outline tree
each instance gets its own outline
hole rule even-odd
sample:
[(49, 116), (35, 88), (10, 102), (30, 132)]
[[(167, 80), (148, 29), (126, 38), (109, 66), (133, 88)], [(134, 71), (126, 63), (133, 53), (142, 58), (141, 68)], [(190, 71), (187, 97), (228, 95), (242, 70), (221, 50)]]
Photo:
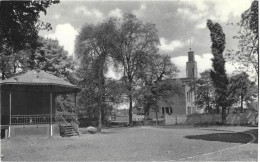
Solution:
[(113, 104), (116, 103), (121, 102), (121, 98), (124, 91), (122, 83), (119, 81), (114, 80), (110, 79), (105, 79), (105, 80), (102, 103), (98, 103), (100, 102), (100, 95), (95, 92), (96, 85), (95, 81), (96, 79), (91, 70), (81, 69), (84, 64), (80, 64), (80, 66), (78, 70), (77, 71), (77, 76), (80, 78), (77, 84), (81, 87), (81, 91), (78, 96), (79, 114), (79, 115), (83, 117), (83, 116), (87, 118), (87, 120), (99, 120), (100, 114), (99, 108), (101, 108), (101, 123), (105, 125), (106, 117), (111, 114)]
[(2, 66), (6, 68), (5, 71), (5, 77), (11, 77), (11, 76), (19, 74), (31, 69), (38, 69), (51, 72), (53, 74), (59, 77), (62, 77), (68, 79), (70, 74), (74, 69), (75, 64), (72, 57), (73, 56), (69, 56), (67, 51), (65, 51), (63, 47), (59, 45), (58, 40), (46, 39), (42, 37), (39, 37), (37, 41), (38, 42), (38, 46), (33, 52), (30, 50), (25, 49), (13, 54), (8, 57), (4, 57), (5, 63), (7, 64)]
[(136, 16), (132, 14), (124, 14), (123, 19), (120, 23), (118, 20), (118, 31), (115, 35), (115, 44), (113, 47), (113, 52), (116, 56), (116, 60), (119, 61), (123, 68), (123, 81), (127, 90), (127, 93), (129, 101), (129, 124), (132, 125), (132, 118), (133, 96), (133, 92), (136, 87), (138, 80), (138, 74), (145, 64), (146, 64), (148, 56), (157, 52), (157, 46), (159, 42), (157, 31), (154, 24), (147, 23), (145, 24), (136, 18)]
[(210, 20), (207, 21), (207, 26), (210, 31), (210, 35), (212, 43), (211, 50), (212, 48), (212, 53), (214, 58), (212, 59), (213, 65), (212, 63), (213, 69), (210, 74), (213, 84), (215, 88), (216, 98), (216, 104), (222, 108), (222, 123), (225, 124), (226, 122), (226, 113), (228, 92), (228, 79), (226, 74), (225, 65), (225, 61), (223, 57), (223, 50), (224, 52), (226, 42), (225, 41), (225, 35), (223, 32), (222, 28), (218, 23), (214, 23)]
[(0, 53), (4, 45), (8, 46), (16, 51), (18, 51), (22, 49), (29, 44), (32, 48), (37, 41), (38, 37), (38, 31), (41, 29), (47, 29), (47, 30), (51, 29), (51, 25), (49, 23), (45, 23), (39, 20), (40, 12), (47, 13), (46, 9), (53, 4), (59, 3), (58, 0), (55, 1), (47, 0), (45, 1), (1, 1), (0, 4), (1, 9), (0, 10), (0, 33), (1, 37), (0, 42), (1, 46), (0, 47)]
[(251, 4), (250, 8), (243, 13), (241, 17), (242, 17), (241, 24), (243, 26), (245, 26), (251, 30), (252, 30), (256, 37), (257, 39), (258, 37), (258, 33), (259, 35), (258, 30), (259, 30), (258, 27), (259, 23), (258, 25), (258, 1), (256, 0), (254, 0)]
[(46, 9), (53, 4), (60, 3), (57, 1), (45, 0), (47, 1), (0, 1), (0, 58), (0, 62), (2, 77), (3, 80), (8, 75), (5, 73), (10, 73), (9, 67), (13, 66), (9, 64), (16, 60), (17, 60), (18, 52), (22, 50), (27, 49), (34, 50), (38, 46), (37, 42), (39, 30), (43, 29), (50, 30), (52, 26), (48, 23), (44, 23), (39, 20), (39, 16), (40, 12), (46, 13)]
[(230, 61), (234, 63), (238, 63), (243, 66), (239, 67), (241, 71), (247, 71), (251, 73), (256, 73), (255, 78), (257, 82), (259, 73), (258, 64), (259, 49), (258, 22), (258, 1), (254, 0), (256, 1), (253, 1), (250, 8), (244, 12), (241, 16), (241, 21), (236, 25), (240, 26), (240, 30), (237, 36), (233, 36), (235, 37), (233, 38), (238, 40), (238, 51), (234, 50), (227, 50), (227, 54), (226, 54)]
[(257, 96), (257, 87), (254, 82), (250, 81), (248, 77), (250, 76), (244, 72), (235, 75), (230, 78), (230, 84), (229, 89), (230, 93), (230, 97), (232, 100), (232, 104), (240, 102), (240, 106), (242, 112), (243, 109), (243, 102), (245, 102), (248, 104), (249, 104), (254, 101)]
[[(105, 98), (105, 89), (106, 87), (105, 82), (105, 78), (104, 74), (106, 73), (107, 69), (108, 58), (112, 56), (111, 53), (111, 49), (113, 41), (113, 37), (115, 32), (115, 19), (109, 19), (104, 22), (95, 26), (86, 24), (81, 30), (79, 35), (76, 40), (76, 56), (80, 61), (81, 71), (84, 71), (88, 76), (92, 75), (92, 86), (94, 87), (93, 91), (96, 97), (96, 102), (98, 97), (99, 99), (98, 105), (99, 111), (99, 120), (98, 131), (101, 132), (101, 122), (102, 118), (101, 109), (103, 102)], [(83, 76), (83, 81), (87, 81), (87, 77)]]
[(151, 108), (155, 110), (156, 113), (158, 110), (158, 102), (159, 100), (164, 101), (169, 104), (170, 98), (171, 97), (176, 94), (180, 95), (180, 89), (178, 88), (182, 86), (178, 84), (176, 80), (173, 80), (177, 75), (178, 70), (176, 66), (171, 62), (170, 56), (166, 55), (162, 55), (157, 53), (156, 54), (152, 54), (148, 59), (147, 64), (143, 67), (138, 75), (140, 79), (142, 84), (140, 89), (138, 91), (137, 104), (142, 107), (144, 108), (144, 110), (146, 117), (149, 116), (149, 112)]
[[(195, 96), (196, 99), (194, 103), (196, 106), (197, 107), (202, 109), (203, 107), (209, 113), (213, 113), (213, 109), (215, 108), (215, 89), (214, 89), (212, 81), (210, 77), (210, 70), (206, 70), (200, 74), (201, 76), (202, 77), (198, 79), (191, 83), (191, 89), (192, 91), (196, 91)], [(219, 111), (217, 108), (217, 113), (219, 113)]]
[(46, 71), (48, 71), (55, 75), (59, 77), (63, 77), (64, 78), (69, 79), (69, 76), (74, 69), (75, 71), (75, 63), (72, 57), (73, 56), (69, 56), (67, 51), (65, 51), (63, 47), (59, 45), (58, 41), (56, 40), (41, 38), (40, 36), (39, 41), (40, 46), (36, 49), (34, 56), (35, 54), (35, 59), (33, 60), (29, 60), (29, 64), (27, 68), (34, 69), (40, 69)]

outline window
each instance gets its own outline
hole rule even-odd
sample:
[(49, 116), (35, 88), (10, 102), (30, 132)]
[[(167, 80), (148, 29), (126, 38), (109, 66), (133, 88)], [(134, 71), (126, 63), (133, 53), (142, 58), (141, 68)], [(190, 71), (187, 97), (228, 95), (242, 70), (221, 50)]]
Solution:
[(163, 116), (165, 114), (165, 110), (163, 106), (162, 108), (162, 112)]
[(191, 98), (191, 93), (189, 92), (187, 92), (187, 101), (190, 102)]
[(169, 115), (173, 113), (173, 111), (171, 107), (165, 107), (161, 110), (163, 110), (163, 114), (166, 113)]
[(167, 115), (168, 113), (169, 115), (169, 107), (165, 107)]
[(191, 113), (191, 107), (187, 107), (188, 111), (188, 115), (192, 114)]

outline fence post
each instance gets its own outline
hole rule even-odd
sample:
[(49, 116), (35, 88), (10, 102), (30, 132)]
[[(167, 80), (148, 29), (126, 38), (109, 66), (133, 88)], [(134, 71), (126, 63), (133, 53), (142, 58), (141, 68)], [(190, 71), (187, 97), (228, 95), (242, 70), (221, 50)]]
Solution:
[(175, 117), (176, 115), (176, 120), (175, 124), (177, 125), (178, 124), (177, 115), (176, 113)]
[(199, 114), (200, 120), (200, 124), (202, 124), (201, 121), (201, 114)]

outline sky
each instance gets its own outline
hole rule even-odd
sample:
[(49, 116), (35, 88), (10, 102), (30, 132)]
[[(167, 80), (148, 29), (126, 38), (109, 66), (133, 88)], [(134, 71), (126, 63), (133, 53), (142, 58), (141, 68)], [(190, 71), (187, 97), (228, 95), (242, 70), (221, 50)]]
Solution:
[[(68, 51), (69, 55), (74, 55), (74, 42), (77, 36), (84, 24), (96, 24), (101, 22), (108, 17), (115, 17), (122, 18), (122, 15), (127, 12), (135, 14), (137, 18), (141, 20), (145, 23), (147, 22), (155, 24), (158, 31), (158, 35), (160, 40), (159, 51), (162, 54), (167, 54), (171, 56), (171, 61), (181, 70), (177, 77), (185, 77), (186, 62), (188, 61), (187, 53), (190, 47), (195, 53), (195, 60), (197, 61), (198, 71), (200, 73), (211, 67), (211, 60), (212, 56), (210, 47), (211, 47), (210, 33), (206, 26), (207, 19), (210, 19), (220, 24), (223, 28), (226, 38), (226, 49), (237, 49), (237, 40), (233, 39), (239, 30), (239, 28), (229, 24), (239, 22), (242, 13), (250, 7), (252, 0), (185, 0), (163, 1), (104, 1), (62, 1), (58, 4), (53, 5), (47, 9), (47, 15), (41, 14), (40, 18), (42, 21), (51, 23), (53, 29), (50, 31), (41, 31), (39, 35), (46, 37), (57, 39), (64, 49)], [(235, 70), (235, 66), (228, 62), (227, 61), (226, 66), (227, 73), (230, 74)], [(117, 77), (111, 68), (106, 76)]]

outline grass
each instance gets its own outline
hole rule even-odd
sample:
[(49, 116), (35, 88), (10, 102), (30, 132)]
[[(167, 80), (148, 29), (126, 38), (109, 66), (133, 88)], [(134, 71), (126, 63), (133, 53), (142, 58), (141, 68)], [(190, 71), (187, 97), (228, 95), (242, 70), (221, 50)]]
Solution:
[[(204, 157), (201, 154), (232, 147), (238, 146), (251, 140), (251, 137), (242, 133), (237, 134), (223, 130), (216, 130), (219, 128), (210, 129), (194, 128), (190, 127), (186, 128), (170, 127), (166, 128), (162, 127), (134, 127), (130, 128), (124, 127), (105, 129), (100, 134), (83, 134), (79, 137), (66, 138), (58, 137), (49, 138), (47, 137), (35, 137), (31, 136), (23, 137), (18, 137), (10, 139), (5, 139), (1, 141), (1, 151), (4, 156), (3, 161), (86, 161), (163, 161), (176, 160), (192, 156), (199, 156), (200, 157), (199, 161), (208, 160), (213, 157)], [(240, 160), (244, 161), (251, 160), (257, 160), (257, 142), (256, 143), (250, 144), (249, 153), (244, 152), (242, 153), (249, 155), (244, 157), (236, 158), (236, 150), (233, 152), (226, 155), (225, 158), (233, 161)], [(235, 129), (246, 131), (252, 131), (252, 128), (241, 127)], [(216, 156), (214, 160), (219, 160), (223, 156)], [(257, 128), (252, 132), (256, 133)], [(231, 140), (236, 139), (235, 142)]]

